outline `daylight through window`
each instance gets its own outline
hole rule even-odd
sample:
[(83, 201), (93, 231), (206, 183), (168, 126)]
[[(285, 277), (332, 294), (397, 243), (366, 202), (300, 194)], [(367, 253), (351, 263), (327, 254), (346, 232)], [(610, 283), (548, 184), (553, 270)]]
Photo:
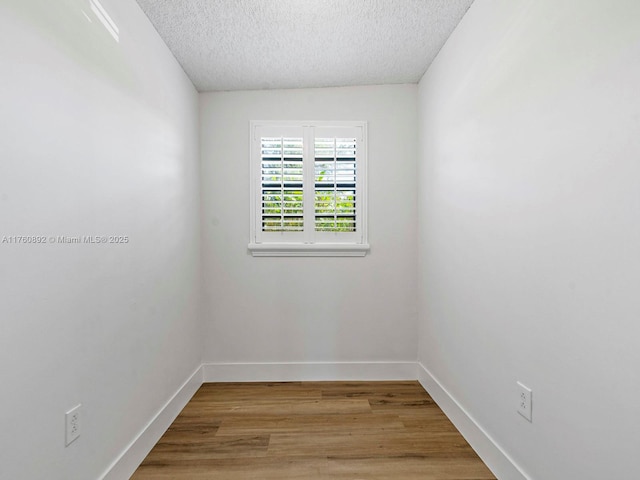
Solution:
[(250, 249), (254, 255), (364, 255), (368, 249), (366, 239), (366, 122), (340, 122), (336, 124), (321, 122), (251, 122), (252, 139), (251, 160), (252, 182), (252, 209)]

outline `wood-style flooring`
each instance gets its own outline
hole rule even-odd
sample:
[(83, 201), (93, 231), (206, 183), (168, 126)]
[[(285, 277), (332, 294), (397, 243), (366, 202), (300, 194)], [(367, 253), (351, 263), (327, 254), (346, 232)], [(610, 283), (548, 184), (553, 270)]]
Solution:
[(485, 480), (496, 479), (418, 382), (304, 382), (282, 383), (207, 383), (202, 386), (149, 454), (133, 476), (132, 480), (244, 480), (248, 479), (263, 480)]

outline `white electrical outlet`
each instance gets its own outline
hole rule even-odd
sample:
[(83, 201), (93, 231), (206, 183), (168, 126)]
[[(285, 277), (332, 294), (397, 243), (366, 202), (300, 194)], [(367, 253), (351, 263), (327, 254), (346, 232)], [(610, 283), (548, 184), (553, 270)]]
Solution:
[(65, 437), (66, 441), (65, 445), (68, 446), (81, 435), (81, 419), (80, 415), (81, 411), (81, 404), (79, 404), (73, 408), (66, 413), (66, 435)]
[(518, 413), (530, 422), (532, 422), (532, 390), (526, 386), (519, 382), (517, 382), (518, 390)]

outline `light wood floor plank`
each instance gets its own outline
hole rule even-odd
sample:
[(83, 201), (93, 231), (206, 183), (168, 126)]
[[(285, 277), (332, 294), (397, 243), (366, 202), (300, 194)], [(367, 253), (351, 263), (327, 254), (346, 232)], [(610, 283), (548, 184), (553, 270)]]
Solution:
[(407, 428), (398, 416), (385, 414), (373, 415), (369, 412), (368, 414), (337, 414), (295, 415), (289, 416), (266, 414), (258, 418), (251, 416), (242, 417), (238, 416), (224, 420), (216, 434), (220, 436), (226, 435), (297, 434), (307, 435), (321, 433), (381, 433), (387, 431), (403, 431)]
[(421, 432), (392, 432), (367, 434), (353, 433), (339, 433), (306, 435), (294, 434), (271, 434), (268, 450), (269, 456), (323, 456), (336, 458), (367, 457), (445, 457), (476, 457), (475, 453), (464, 439), (458, 432), (450, 433), (434, 433), (428, 436)]

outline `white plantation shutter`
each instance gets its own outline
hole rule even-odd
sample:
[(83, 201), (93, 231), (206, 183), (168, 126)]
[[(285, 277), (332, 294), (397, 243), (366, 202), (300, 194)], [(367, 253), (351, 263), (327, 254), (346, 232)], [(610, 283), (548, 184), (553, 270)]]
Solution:
[(314, 146), (315, 156), (315, 182), (314, 193), (315, 215), (315, 230), (327, 232), (353, 232), (357, 231), (356, 216), (356, 175), (357, 171), (356, 158), (356, 138), (320, 138), (316, 137)]
[(366, 236), (366, 122), (251, 122), (252, 217), (250, 249), (254, 255), (364, 255), (368, 249)]
[(263, 232), (302, 232), (304, 226), (303, 217), (304, 213), (303, 184), (303, 138), (273, 137), (261, 137), (261, 227)]

